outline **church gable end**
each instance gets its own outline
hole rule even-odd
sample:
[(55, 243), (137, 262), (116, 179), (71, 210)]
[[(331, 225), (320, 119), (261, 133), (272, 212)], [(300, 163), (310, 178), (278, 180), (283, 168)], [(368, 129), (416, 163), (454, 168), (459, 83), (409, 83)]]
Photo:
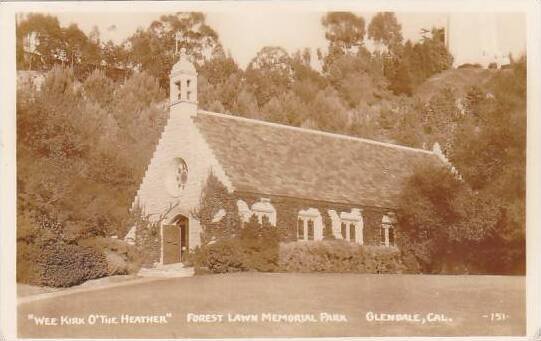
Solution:
[[(161, 225), (175, 223), (179, 216), (188, 219), (189, 233), (186, 244), (194, 247), (200, 244), (200, 222), (191, 214), (198, 207), (203, 186), (209, 175), (214, 174), (231, 192), (233, 188), (229, 180), (214, 156), (212, 151), (194, 124), (193, 118), (197, 113), (197, 103), (195, 99), (197, 84), (197, 75), (193, 66), (185, 60), (186, 56), (181, 56), (181, 60), (174, 66), (171, 75), (171, 87), (180, 86), (177, 90), (172, 90), (170, 106), (170, 114), (132, 205), (132, 210), (140, 209), (143, 215), (147, 216), (152, 220), (162, 218)], [(163, 252), (157, 252), (162, 256), (156, 262), (163, 262)]]

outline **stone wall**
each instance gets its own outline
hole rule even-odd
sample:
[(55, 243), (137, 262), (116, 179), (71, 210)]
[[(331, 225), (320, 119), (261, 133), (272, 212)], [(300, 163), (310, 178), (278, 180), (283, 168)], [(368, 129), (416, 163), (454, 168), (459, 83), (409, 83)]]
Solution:
[[(323, 219), (323, 229), (332, 229), (332, 225), (331, 219), (328, 213), (329, 210), (334, 210), (339, 214), (342, 212), (350, 212), (355, 208), (362, 209), (362, 213), (364, 226), (363, 231), (364, 244), (371, 245), (380, 245), (381, 241), (380, 235), (381, 223), (383, 215), (390, 211), (389, 209), (335, 203), (279, 196), (271, 196), (252, 193), (235, 193), (236, 199), (245, 201), (250, 207), (262, 197), (269, 198), (271, 203), (277, 211), (277, 219), (276, 226), (280, 227), (284, 227), (288, 229), (288, 238), (292, 240), (296, 240), (296, 228), (299, 211), (314, 208), (319, 211)], [(342, 238), (335, 230), (334, 234), (336, 238)]]
[[(177, 215), (188, 217), (190, 226), (189, 243), (191, 248), (201, 245), (200, 234), (201, 230), (200, 223), (193, 215), (193, 211), (199, 207), (203, 186), (209, 175), (214, 174), (228, 189), (231, 185), (224, 172), (193, 121), (197, 108), (195, 104), (185, 103), (180, 103), (171, 107), (171, 113), (152, 158), (148, 166), (135, 199), (132, 205), (132, 209), (139, 205), (144, 216), (148, 216), (153, 221), (163, 218), (163, 223), (171, 223)], [(175, 161), (181, 159), (187, 166), (188, 172), (186, 184), (182, 190), (175, 192), (173, 187), (176, 181), (170, 179), (175, 173)]]

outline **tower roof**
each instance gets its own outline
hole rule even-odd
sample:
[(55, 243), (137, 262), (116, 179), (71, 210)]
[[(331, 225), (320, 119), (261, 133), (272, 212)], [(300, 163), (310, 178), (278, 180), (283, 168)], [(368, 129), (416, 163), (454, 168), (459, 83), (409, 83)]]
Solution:
[(171, 71), (171, 74), (178, 73), (185, 73), (193, 75), (197, 74), (195, 67), (191, 61), (190, 61), (185, 53), (185, 51), (181, 51), (179, 59), (174, 65)]

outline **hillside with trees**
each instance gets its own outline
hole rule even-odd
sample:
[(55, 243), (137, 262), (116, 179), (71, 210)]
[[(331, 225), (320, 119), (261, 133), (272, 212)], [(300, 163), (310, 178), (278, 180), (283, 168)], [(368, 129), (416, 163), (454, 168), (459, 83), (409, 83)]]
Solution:
[[(377, 13), (369, 23), (353, 13), (332, 12), (323, 15), (321, 21), (328, 44), (328, 52), (305, 49), (290, 53), (280, 46), (268, 46), (261, 49), (245, 69), (240, 68), (232, 56), (225, 51), (216, 32), (206, 24), (203, 13), (179, 13), (163, 16), (144, 29), (139, 29), (122, 44), (101, 41), (97, 27), (87, 36), (74, 24), (63, 28), (54, 16), (31, 13), (17, 23), (17, 67), (20, 73), (37, 70), (45, 76), (41, 88), (30, 82), (19, 82), (17, 95), (18, 233), (18, 263), (22, 269), (38, 266), (37, 257), (52, 245), (85, 248), (89, 239), (124, 236), (130, 223), (129, 208), (167, 118), (168, 74), (175, 60), (175, 35), (179, 32), (183, 46), (195, 62), (198, 73), (199, 106), (207, 110), (428, 149), (437, 141), (460, 175), (460, 179), (420, 169), (404, 194), (403, 223), (409, 236), (407, 249), (424, 264), (427, 272), (452, 271), (440, 264), (450, 250), (483, 250), (459, 262), (470, 265), (467, 271), (487, 273), (524, 273), (525, 224), (526, 58), (515, 59), (508, 69), (485, 70), (476, 68), (452, 69), (452, 57), (445, 47), (442, 28), (427, 28), (418, 42), (404, 41), (399, 23), (392, 12)], [(488, 264), (472, 263), (473, 259), (489, 260)], [(314, 54), (322, 69), (314, 68)], [(374, 42), (375, 49), (368, 49), (368, 40)], [(30, 281), (21, 274), (20, 281)]]

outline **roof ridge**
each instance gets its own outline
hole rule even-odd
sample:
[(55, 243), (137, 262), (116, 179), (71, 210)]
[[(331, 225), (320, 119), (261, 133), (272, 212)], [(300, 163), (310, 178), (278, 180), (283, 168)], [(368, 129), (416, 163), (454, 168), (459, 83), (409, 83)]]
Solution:
[(230, 119), (242, 121), (271, 126), (279, 128), (288, 129), (322, 135), (325, 136), (361, 142), (393, 148), (401, 149), (414, 152), (418, 152), (435, 155), (433, 151), (405, 146), (396, 144), (388, 143), (357, 137), (347, 135), (328, 132), (313, 129), (291, 126), (288, 125), (265, 121), (227, 114), (213, 112), (199, 109), (198, 113)]

